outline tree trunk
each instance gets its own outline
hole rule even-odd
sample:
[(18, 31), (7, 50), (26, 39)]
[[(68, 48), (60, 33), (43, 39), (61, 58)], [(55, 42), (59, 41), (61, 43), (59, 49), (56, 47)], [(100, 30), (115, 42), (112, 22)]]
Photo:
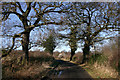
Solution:
[(53, 52), (54, 51), (50, 52), (50, 55), (53, 56)]
[(86, 55), (89, 55), (90, 51), (90, 45), (85, 44), (83, 50), (83, 57), (82, 64), (86, 62), (86, 59), (87, 61)]
[(75, 50), (73, 49), (71, 49), (71, 54), (70, 61), (71, 61), (75, 53)]
[(22, 49), (25, 54), (25, 61), (26, 59), (28, 63), (29, 61), (29, 54), (28, 50), (29, 40), (29, 36), (30, 32), (26, 32), (28, 33), (23, 34), (22, 45)]

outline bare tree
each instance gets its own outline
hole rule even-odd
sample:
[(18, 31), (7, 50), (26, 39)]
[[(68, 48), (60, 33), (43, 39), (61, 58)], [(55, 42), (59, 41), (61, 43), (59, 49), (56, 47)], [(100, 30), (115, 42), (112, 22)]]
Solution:
[(60, 36), (59, 34), (60, 39), (66, 39), (67, 42), (68, 40), (68, 45), (69, 45), (71, 50), (71, 54), (70, 61), (71, 61), (73, 56), (74, 56), (76, 49), (77, 51), (78, 46), (79, 45), (77, 45), (79, 40), (77, 36), (78, 36), (78, 27), (76, 26), (67, 26), (67, 28), (66, 29), (64, 28), (65, 31), (67, 29), (69, 32), (65, 34), (61, 34), (60, 32)]
[[(11, 14), (12, 14), (16, 15), (19, 19), (21, 21), (22, 25), (18, 27), (23, 27), (24, 29), (24, 31), (18, 34), (15, 34), (13, 37), (13, 43), (11, 48), (8, 52), (8, 54), (10, 53), (14, 45), (15, 39), (15, 38), (20, 37), (22, 37), (22, 49), (25, 54), (25, 58), (28, 62), (29, 61), (28, 48), (29, 42), (29, 38), (31, 30), (32, 30), (36, 27), (42, 27), (40, 26), (45, 25), (52, 24), (59, 25), (63, 23), (59, 20), (61, 19), (55, 20), (58, 22), (55, 22), (52, 18), (53, 14), (51, 17), (50, 13), (59, 13), (64, 12), (63, 8), (63, 4), (61, 3), (50, 3), (52, 2), (48, 3), (34, 2), (3, 2), (2, 7), (2, 11), (3, 19), (1, 20), (7, 20)], [(2, 55), (5, 56), (7, 55)], [(31, 19), (32, 17), (32, 21)]]
[[(100, 42), (106, 39), (114, 38), (115, 34), (117, 34), (116, 31), (118, 31), (119, 21), (118, 23), (119, 18), (117, 17), (119, 17), (118, 13), (119, 15), (118, 4), (120, 3), (97, 3), (81, 2), (82, 3), (78, 2), (74, 2), (76, 3), (71, 3), (71, 9), (66, 17), (66, 21), (68, 22), (67, 25), (69, 26), (73, 25), (75, 29), (76, 26), (78, 30), (78, 32), (76, 36), (77, 38), (73, 40), (75, 43), (75, 40), (80, 41), (81, 45), (83, 45), (83, 59), (82, 63), (83, 63), (87, 60), (86, 56), (89, 55), (90, 51), (90, 47), (98, 42)], [(64, 36), (66, 38), (64, 34), (61, 36)], [(63, 30), (65, 30), (64, 28)], [(75, 36), (75, 33), (74, 34)]]
[[(115, 36), (116, 35), (111, 36), (111, 32), (113, 35), (113, 33), (115, 34), (114, 30), (115, 31), (118, 31), (118, 24), (119, 26), (118, 19), (118, 3), (77, 3), (77, 6), (76, 7), (82, 6), (81, 7), (78, 11), (80, 12), (76, 12), (77, 20), (78, 18), (81, 23), (80, 27), (81, 26), (79, 34), (79, 39), (80, 39), (84, 42), (83, 55), (83, 59), (82, 63), (84, 63), (86, 60), (86, 55), (89, 55), (90, 51), (90, 46), (91, 46), (97, 42), (99, 42), (106, 39), (110, 39), (110, 38)], [(79, 8), (75, 8), (77, 9)], [(103, 34), (105, 35), (102, 35)]]

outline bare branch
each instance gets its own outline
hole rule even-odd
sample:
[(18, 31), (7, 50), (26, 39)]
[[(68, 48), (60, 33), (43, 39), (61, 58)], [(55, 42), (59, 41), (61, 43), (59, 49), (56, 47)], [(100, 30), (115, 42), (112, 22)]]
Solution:
[(23, 8), (22, 10), (21, 6), (19, 2), (15, 2), (18, 4), (18, 7), (22, 13), (24, 13)]
[[(62, 6), (62, 2), (61, 4), (57, 6), (56, 5), (52, 6), (54, 5), (49, 5), (43, 9), (43, 14), (45, 11), (46, 10), (48, 9), (46, 8), (54, 7), (54, 11), (55, 9), (56, 8)], [(49, 12), (50, 10), (51, 9), (48, 10)]]
[[(21, 21), (24, 17), (24, 16), (16, 12), (9, 11), (7, 12), (3, 12), (1, 13), (5, 15), (9, 14), (16, 14), (20, 19)], [(8, 16), (9, 16), (10, 15), (8, 15)]]
[(33, 2), (28, 2), (30, 3), (25, 3), (27, 4), (27, 8), (25, 12), (25, 15), (28, 16), (29, 12), (30, 14), (31, 8), (31, 3)]
[(7, 56), (8, 55), (9, 55), (13, 48), (15, 43), (15, 37), (13, 37), (12, 43), (12, 47), (8, 50), (6, 54), (2, 54), (2, 58)]

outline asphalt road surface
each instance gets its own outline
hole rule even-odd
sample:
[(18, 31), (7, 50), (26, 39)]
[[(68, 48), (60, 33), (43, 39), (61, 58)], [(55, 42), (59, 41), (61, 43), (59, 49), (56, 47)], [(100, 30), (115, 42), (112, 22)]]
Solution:
[(71, 80), (69, 79), (73, 80), (74, 79), (79, 80), (83, 80), (84, 78), (84, 80), (88, 79), (89, 80), (93, 80), (91, 76), (89, 75), (87, 71), (86, 71), (81, 67), (76, 64), (72, 63), (68, 61), (58, 60), (56, 60), (57, 64), (58, 62), (59, 64), (55, 70), (53, 70), (55, 71), (50, 74), (50, 78), (54, 79), (52, 78), (59, 79), (67, 79)]

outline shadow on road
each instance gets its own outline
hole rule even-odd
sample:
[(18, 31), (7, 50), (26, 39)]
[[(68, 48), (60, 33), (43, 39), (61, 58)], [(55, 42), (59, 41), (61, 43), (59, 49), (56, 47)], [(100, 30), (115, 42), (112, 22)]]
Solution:
[(69, 79), (70, 80), (71, 79), (72, 80), (73, 78), (77, 80), (80, 79), (81, 80), (82, 79), (86, 80), (86, 79), (90, 80), (94, 80), (92, 78), (88, 73), (88, 72), (83, 69), (83, 68), (76, 64), (72, 63), (68, 61), (59, 60), (55, 60), (51, 66), (54, 66), (55, 67), (54, 70), (50, 71), (47, 76), (49, 76), (52, 80), (57, 79)]

